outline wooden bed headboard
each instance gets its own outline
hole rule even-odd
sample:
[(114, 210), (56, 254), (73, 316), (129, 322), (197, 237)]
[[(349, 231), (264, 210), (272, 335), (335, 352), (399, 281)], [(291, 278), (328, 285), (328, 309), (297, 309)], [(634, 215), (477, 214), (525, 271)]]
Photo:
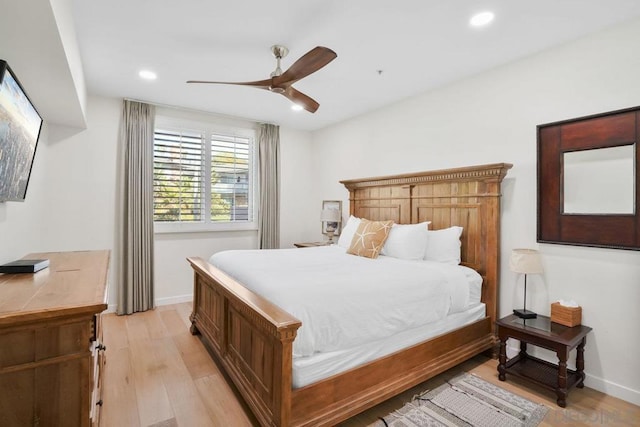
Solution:
[(362, 218), (373, 220), (391, 220), (400, 224), (412, 224), (431, 220), (430, 229), (435, 230), (457, 225), (463, 227), (461, 255), (462, 264), (473, 268), (483, 276), (483, 288), (482, 301), (486, 304), (487, 316), (497, 321), (498, 285), (500, 250), (500, 213), (501, 183), (512, 165), (505, 163), (493, 164), (389, 176), (339, 181), (349, 190), (350, 214)]

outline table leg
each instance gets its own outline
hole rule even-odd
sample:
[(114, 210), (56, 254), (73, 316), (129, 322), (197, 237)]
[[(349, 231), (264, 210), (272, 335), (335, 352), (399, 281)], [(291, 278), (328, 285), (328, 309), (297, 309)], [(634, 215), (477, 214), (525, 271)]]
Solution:
[(521, 361), (524, 361), (527, 357), (527, 352), (526, 354), (527, 348), (527, 343), (524, 341), (520, 341), (520, 349), (519, 356)]
[(498, 370), (499, 376), (499, 381), (506, 381), (506, 345), (507, 337), (500, 337), (499, 360)]
[(568, 349), (566, 347), (562, 349), (557, 351), (557, 355), (559, 360), (558, 369), (558, 385), (556, 389), (557, 398), (557, 402), (558, 406), (562, 407), (566, 407), (567, 387), (567, 361), (569, 353)]
[(576, 372), (580, 378), (576, 386), (578, 388), (584, 388), (584, 381), (585, 377), (584, 370), (584, 348), (586, 344), (586, 337), (584, 337), (581, 342), (577, 347)]

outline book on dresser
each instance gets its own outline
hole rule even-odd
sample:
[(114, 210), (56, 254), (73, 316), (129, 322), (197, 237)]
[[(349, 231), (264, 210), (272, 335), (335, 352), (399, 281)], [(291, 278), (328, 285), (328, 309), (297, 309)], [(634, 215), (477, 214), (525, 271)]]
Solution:
[(102, 403), (101, 388), (106, 347), (102, 344), (101, 314), (107, 307), (107, 289), (110, 251), (96, 251), (58, 252), (28, 254), (25, 259), (50, 261), (48, 269), (32, 274), (0, 274), (0, 427), (41, 426), (90, 427), (98, 425)]
[(46, 268), (50, 265), (50, 261), (47, 259), (22, 259), (0, 265), (0, 273), (10, 274), (17, 273), (34, 273)]

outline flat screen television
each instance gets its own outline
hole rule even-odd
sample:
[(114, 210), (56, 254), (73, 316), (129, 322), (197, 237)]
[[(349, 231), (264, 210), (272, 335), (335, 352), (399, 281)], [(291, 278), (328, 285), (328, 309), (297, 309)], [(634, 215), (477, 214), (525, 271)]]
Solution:
[(42, 119), (27, 95), (24, 89), (6, 61), (0, 59), (0, 202), (9, 201), (24, 201), (42, 125)]

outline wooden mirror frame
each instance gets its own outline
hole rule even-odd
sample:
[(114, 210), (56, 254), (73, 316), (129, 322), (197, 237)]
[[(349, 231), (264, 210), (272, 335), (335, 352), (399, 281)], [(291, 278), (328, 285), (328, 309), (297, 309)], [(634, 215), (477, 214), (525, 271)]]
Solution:
[(636, 250), (640, 250), (640, 217), (639, 210), (640, 190), (638, 168), (640, 164), (640, 151), (636, 146), (634, 164), (634, 214), (566, 214), (562, 211), (564, 206), (563, 191), (563, 157), (566, 152), (614, 147), (637, 144), (640, 136), (640, 107), (627, 109), (541, 125), (537, 126), (537, 242)]

